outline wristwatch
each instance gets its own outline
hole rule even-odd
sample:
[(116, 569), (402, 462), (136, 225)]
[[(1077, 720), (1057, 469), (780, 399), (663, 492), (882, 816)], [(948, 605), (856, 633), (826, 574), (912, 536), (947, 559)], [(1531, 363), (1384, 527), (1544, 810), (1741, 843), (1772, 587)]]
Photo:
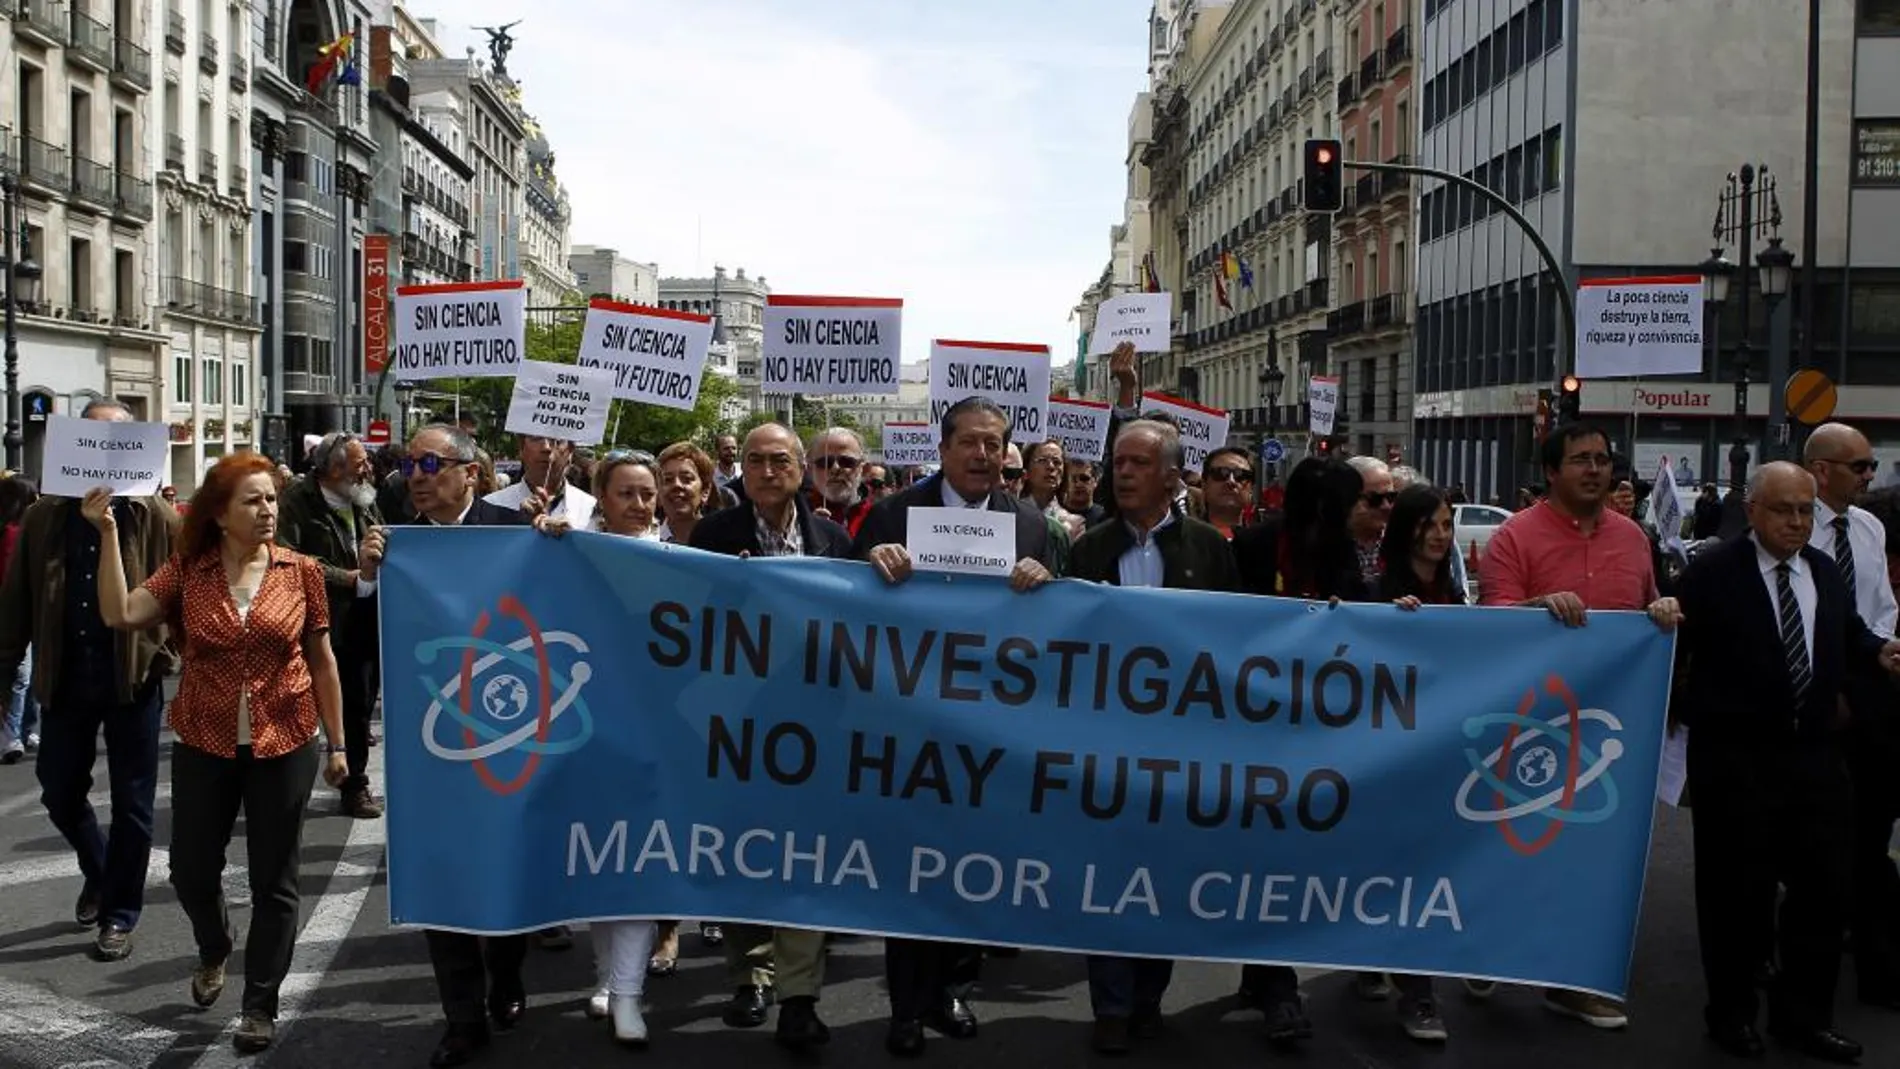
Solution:
[(323, 747), (323, 752), (326, 756), (331, 755), (345, 754), (346, 750), (345, 746), (333, 743), (326, 743)]

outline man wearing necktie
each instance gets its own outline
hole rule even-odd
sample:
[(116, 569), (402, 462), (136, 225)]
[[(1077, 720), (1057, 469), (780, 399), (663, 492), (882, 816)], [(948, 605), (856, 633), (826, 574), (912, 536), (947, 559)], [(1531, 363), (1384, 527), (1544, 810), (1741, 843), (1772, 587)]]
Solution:
[[(1685, 683), (1679, 698), (1690, 729), (1688, 767), (1694, 819), (1695, 887), (1701, 955), (1708, 995), (1705, 1017), (1710, 1039), (1729, 1054), (1761, 1057), (1755, 972), (1777, 944), (1783, 966), (1768, 990), (1768, 1029), (1777, 1040), (1817, 1060), (1853, 1065), (1863, 1048), (1832, 1029), (1832, 1008), (1851, 885), (1852, 796), (1836, 714), (1842, 689), (1855, 674), (1900, 673), (1900, 645), (1869, 630), (1849, 597), (1833, 557), (1811, 546), (1817, 485), (1809, 473), (1788, 462), (1762, 465), (1750, 478), (1744, 502), (1751, 533), (1700, 555), (1683, 574), (1678, 598)], [(1777, 885), (1787, 887), (1777, 919)]]
[[(1895, 918), (1900, 915), (1900, 876), (1888, 851), (1894, 823), (1900, 816), (1900, 783), (1893, 774), (1900, 757), (1900, 693), (1881, 680), (1849, 680), (1844, 690), (1849, 719), (1846, 752), (1854, 789), (1852, 860), (1853, 890), (1850, 923), (1860, 1002), (1900, 1011), (1900, 956), (1897, 952)], [(1816, 428), (1805, 445), (1803, 460), (1819, 486), (1811, 546), (1835, 560), (1851, 602), (1872, 631), (1884, 638), (1893, 638), (1899, 609), (1885, 573), (1886, 530), (1880, 520), (1854, 503), (1866, 492), (1877, 470), (1877, 461), (1866, 437), (1846, 424), (1832, 423)]]

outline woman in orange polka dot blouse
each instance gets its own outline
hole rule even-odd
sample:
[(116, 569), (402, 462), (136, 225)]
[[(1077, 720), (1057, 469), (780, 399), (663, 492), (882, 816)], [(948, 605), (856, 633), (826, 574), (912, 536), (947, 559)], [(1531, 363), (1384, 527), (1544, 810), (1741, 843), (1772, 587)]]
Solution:
[[(321, 569), (315, 561), (275, 545), (278, 481), (272, 462), (254, 453), (236, 453), (217, 462), (194, 497), (177, 554), (137, 589), (127, 591), (108, 490), (95, 490), (82, 503), (82, 513), (104, 534), (98, 576), (101, 616), (112, 627), (131, 630), (165, 625), (183, 653), (182, 681), (169, 715), (174, 733), (171, 881), (192, 925), (200, 959), (189, 982), (192, 1000), (208, 1009), (224, 990), (226, 962), (237, 941), (220, 884), (226, 851), (240, 807), (245, 812), (248, 868), (253, 901), (244, 964), (245, 990), (234, 1045), (242, 1052), (262, 1051), (273, 1039), (279, 987), (291, 961), (299, 913), (298, 864), (304, 812), (320, 765), (325, 780), (335, 787), (346, 775), (339, 675), (328, 641), (328, 606)], [(328, 745), (314, 745), (320, 724)]]

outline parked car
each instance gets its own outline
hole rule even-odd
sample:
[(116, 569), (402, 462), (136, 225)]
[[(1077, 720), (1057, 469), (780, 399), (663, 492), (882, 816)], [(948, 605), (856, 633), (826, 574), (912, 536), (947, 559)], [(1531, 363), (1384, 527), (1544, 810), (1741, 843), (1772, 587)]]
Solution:
[(1474, 545), (1477, 556), (1482, 557), (1492, 535), (1512, 514), (1509, 510), (1496, 506), (1480, 504), (1460, 504), (1454, 506), (1454, 529), (1457, 548), (1461, 554), (1472, 552)]

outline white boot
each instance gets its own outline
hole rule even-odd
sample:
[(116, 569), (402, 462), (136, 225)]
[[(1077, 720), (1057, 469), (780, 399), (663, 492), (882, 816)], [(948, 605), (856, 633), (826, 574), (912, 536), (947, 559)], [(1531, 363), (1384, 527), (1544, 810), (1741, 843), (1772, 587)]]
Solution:
[(609, 989), (603, 986), (591, 995), (586, 1010), (586, 1015), (589, 1019), (598, 1020), (607, 1018), (611, 1012), (610, 1001), (611, 997)]
[(643, 1047), (648, 1041), (648, 1030), (640, 1009), (641, 997), (637, 995), (613, 995), (611, 1001), (611, 1008), (615, 1038), (621, 1043)]

